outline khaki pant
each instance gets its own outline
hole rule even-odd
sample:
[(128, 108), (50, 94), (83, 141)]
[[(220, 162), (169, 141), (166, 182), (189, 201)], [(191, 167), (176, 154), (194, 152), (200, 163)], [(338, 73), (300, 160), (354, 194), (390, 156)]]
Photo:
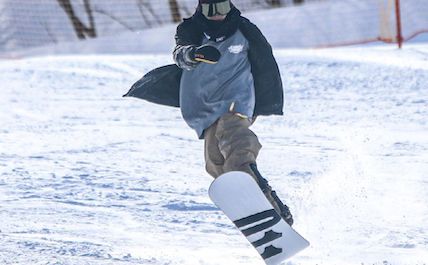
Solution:
[(287, 206), (283, 204), (266, 180), (260, 174), (257, 169), (253, 171), (250, 166), (252, 163), (255, 167), (257, 155), (262, 147), (257, 137), (249, 128), (253, 124), (249, 119), (232, 113), (228, 113), (204, 131), (205, 147), (205, 153), (206, 169), (209, 174), (216, 178), (225, 173), (232, 171), (242, 171), (251, 175), (259, 185), (266, 197), (280, 216), (288, 223), (292, 225), (293, 221), (292, 216)]
[(256, 159), (262, 146), (259, 142), (257, 137), (249, 128), (253, 123), (247, 118), (231, 113), (227, 113), (204, 131), (205, 147), (205, 153), (206, 169), (209, 174), (215, 178), (216, 178), (224, 173), (232, 171), (243, 171), (250, 174), (257, 180), (256, 176), (250, 167), (250, 164), (256, 164)]

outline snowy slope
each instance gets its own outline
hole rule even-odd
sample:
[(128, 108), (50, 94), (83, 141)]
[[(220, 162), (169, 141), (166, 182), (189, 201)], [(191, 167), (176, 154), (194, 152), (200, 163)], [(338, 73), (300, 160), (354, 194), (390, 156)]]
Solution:
[[(258, 255), (226, 218), (208, 199), (207, 192), (211, 179), (203, 170), (203, 144), (182, 120), (179, 110), (151, 104), (140, 100), (120, 98), (133, 82), (150, 69), (171, 62), (170, 54), (159, 55), (73, 56), (40, 57), (0, 62), (2, 96), (0, 102), (0, 264), (111, 264), (196, 265), (239, 264), (263, 264)], [(428, 184), (426, 177), (428, 170), (428, 45), (408, 45), (401, 51), (392, 46), (350, 48), (323, 50), (277, 50), (276, 54), (285, 86), (285, 117), (261, 117), (253, 127), (264, 147), (259, 158), (259, 168), (290, 206), (295, 216), (295, 228), (311, 241), (312, 246), (287, 264), (300, 265), (370, 264), (419, 265), (428, 262)]]

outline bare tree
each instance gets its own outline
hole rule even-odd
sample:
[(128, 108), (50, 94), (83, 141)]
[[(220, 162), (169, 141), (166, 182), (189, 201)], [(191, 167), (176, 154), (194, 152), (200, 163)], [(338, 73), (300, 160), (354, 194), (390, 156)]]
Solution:
[(171, 11), (173, 22), (177, 23), (181, 21), (181, 17), (177, 0), (169, 0), (170, 11)]
[(153, 18), (158, 25), (162, 24), (162, 20), (158, 18), (158, 17), (152, 7), (150, 2), (145, 0), (138, 0), (137, 5), (139, 9), (141, 15), (147, 26), (151, 27), (153, 24), (146, 15), (146, 12), (144, 11), (148, 11), (149, 15)]
[(85, 39), (89, 37), (95, 38), (97, 34), (96, 35), (96, 31), (95, 24), (93, 14), (90, 4), (90, 0), (83, 0), (86, 13), (87, 13), (89, 20), (89, 27), (83, 24), (81, 20), (79, 18), (75, 13), (73, 7), (71, 3), (71, 0), (57, 0), (59, 4), (63, 9), (68, 16), (70, 20), (79, 39)]
[(293, 3), (296, 4), (301, 4), (305, 1), (303, 0), (293, 0)]
[(280, 7), (281, 5), (281, 1), (279, 0), (268, 0), (267, 2), (270, 6), (275, 7)]
[(135, 31), (132, 26), (129, 25), (118, 16), (116, 16), (100, 8), (96, 8), (92, 11), (98, 14), (100, 14), (110, 18), (112, 20), (116, 22), (122, 26), (130, 31)]

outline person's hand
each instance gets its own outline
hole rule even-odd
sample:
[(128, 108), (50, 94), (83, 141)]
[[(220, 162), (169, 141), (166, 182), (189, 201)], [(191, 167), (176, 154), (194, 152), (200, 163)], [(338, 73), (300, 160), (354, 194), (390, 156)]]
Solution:
[(197, 47), (192, 51), (191, 56), (194, 61), (206, 63), (211, 64), (216, 64), (219, 60), (221, 58), (221, 54), (219, 50), (216, 48), (212, 46), (208, 45), (203, 45), (198, 47)]

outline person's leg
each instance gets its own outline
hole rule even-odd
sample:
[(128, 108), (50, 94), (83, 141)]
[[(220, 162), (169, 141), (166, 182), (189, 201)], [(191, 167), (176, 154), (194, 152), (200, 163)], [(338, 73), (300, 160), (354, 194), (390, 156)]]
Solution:
[(218, 145), (218, 141), (215, 135), (217, 128), (217, 122), (216, 122), (204, 131), (204, 144), (205, 146), (204, 151), (205, 159), (206, 167), (205, 165), (206, 170), (212, 177), (216, 178), (224, 173), (223, 168), (225, 160), (219, 149)]
[(293, 218), (287, 206), (283, 204), (275, 192), (268, 183), (267, 180), (262, 177), (256, 166), (256, 160), (259, 152), (262, 146), (259, 142), (257, 136), (249, 128), (252, 124), (250, 120), (237, 115), (235, 114), (229, 113), (220, 118), (217, 124), (216, 137), (218, 141), (220, 151), (224, 159), (223, 172), (236, 171), (242, 171), (248, 173), (256, 180), (263, 192), (274, 208), (288, 224), (293, 225)]
[(224, 172), (235, 171), (243, 171), (255, 177), (253, 172), (250, 167), (250, 164), (256, 163), (256, 159), (262, 146), (259, 142), (257, 137), (249, 128), (251, 124), (250, 120), (232, 113), (227, 113), (218, 120), (216, 134), (215, 134), (218, 141), (218, 147), (224, 159), (224, 166), (223, 168)]

